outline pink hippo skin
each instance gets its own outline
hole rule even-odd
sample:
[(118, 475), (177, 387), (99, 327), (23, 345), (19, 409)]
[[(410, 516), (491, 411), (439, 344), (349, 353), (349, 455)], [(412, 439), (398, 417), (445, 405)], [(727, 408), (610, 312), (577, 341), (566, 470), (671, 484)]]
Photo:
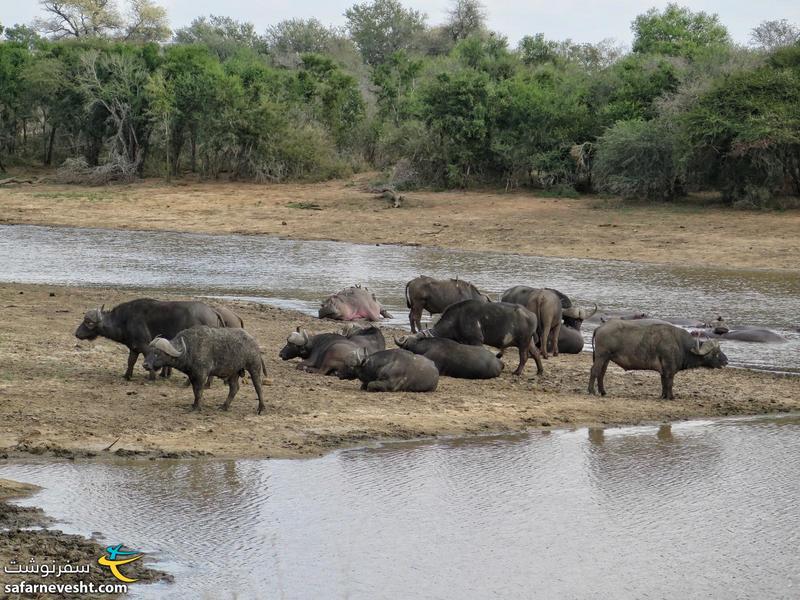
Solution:
[(383, 308), (373, 293), (365, 287), (355, 286), (346, 288), (324, 300), (319, 311), (319, 318), (326, 318), (344, 321), (352, 321), (364, 319), (371, 321), (377, 321), (384, 317), (391, 318), (390, 314)]

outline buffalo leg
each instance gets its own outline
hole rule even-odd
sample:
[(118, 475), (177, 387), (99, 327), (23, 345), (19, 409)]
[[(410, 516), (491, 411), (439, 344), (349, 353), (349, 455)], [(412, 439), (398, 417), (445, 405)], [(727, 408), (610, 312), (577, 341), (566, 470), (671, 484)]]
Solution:
[(666, 382), (666, 399), (670, 400), (674, 400), (673, 388), (674, 376), (674, 372), (668, 372), (665, 374)]
[(409, 314), (409, 320), (412, 334), (415, 333), (419, 330), (421, 330), (421, 320), (423, 309), (421, 306), (416, 305), (412, 305)]
[(547, 347), (550, 335), (551, 329), (551, 323), (549, 318), (542, 320), (541, 327), (541, 335), (539, 341), (539, 348), (543, 359), (549, 359), (548, 351)]
[(192, 406), (192, 410), (196, 411), (200, 410), (203, 393), (205, 378), (203, 377), (191, 378), (190, 381), (193, 389), (194, 397), (194, 401)]
[(234, 374), (225, 381), (229, 387), (229, 392), (225, 402), (221, 405), (221, 409), (226, 411), (229, 410), (230, 405), (233, 399), (236, 395), (239, 389), (239, 378), (238, 374)]
[(553, 356), (557, 357), (559, 354), (558, 344), (558, 340), (560, 333), (561, 326), (561, 322), (558, 320), (552, 330), (552, 348)]
[(606, 390), (604, 384), (604, 380), (608, 365), (610, 361), (606, 358), (602, 363), (598, 375), (598, 388), (601, 396), (606, 396)]
[(529, 354), (534, 360), (537, 366), (537, 375), (543, 375), (543, 367), (542, 363), (541, 356), (536, 346), (532, 341), (529, 348)]
[[(123, 377), (127, 380), (131, 380), (133, 372), (134, 367), (140, 353), (131, 349), (129, 353), (127, 369)], [(152, 370), (149, 374), (150, 379), (155, 379), (155, 372)]]
[(393, 391), (392, 387), (388, 381), (375, 380), (370, 382), (366, 385), (366, 390), (373, 392), (382, 392)]
[(256, 368), (248, 370), (249, 373), (258, 398), (258, 404), (257, 413), (258, 415), (262, 414), (264, 407), (262, 387), (262, 374), (260, 369)]
[(523, 371), (528, 358), (529, 348), (525, 346), (519, 346), (519, 365), (517, 369), (512, 373), (518, 376), (522, 374)]

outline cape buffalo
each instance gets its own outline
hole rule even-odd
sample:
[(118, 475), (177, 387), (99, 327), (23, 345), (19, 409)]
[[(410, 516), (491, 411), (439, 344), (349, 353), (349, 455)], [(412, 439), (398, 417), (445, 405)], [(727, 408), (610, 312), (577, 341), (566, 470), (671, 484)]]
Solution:
[(339, 372), (339, 379), (358, 379), (362, 382), (361, 389), (376, 392), (400, 391), (415, 392), (435, 391), (438, 383), (439, 373), (434, 363), (426, 357), (401, 349), (384, 350), (368, 356), (366, 349), (361, 349), (350, 354), (346, 360), (344, 368)]
[(324, 375), (335, 374), (341, 369), (347, 356), (356, 350), (363, 348), (370, 353), (385, 349), (385, 341), (383, 335), (377, 327), (345, 329), (342, 334), (334, 333), (327, 333), (311, 336), (304, 330), (299, 327), (287, 339), (287, 343), (278, 355), (285, 361), (299, 356), (304, 359), (296, 368), (309, 372), (317, 372)]
[(559, 331), (558, 344), (559, 352), (565, 354), (578, 354), (582, 352), (585, 344), (584, 339), (579, 329), (575, 329), (568, 326), (562, 326)]
[[(144, 298), (123, 303), (108, 311), (102, 307), (88, 311), (75, 333), (76, 338), (83, 340), (95, 340), (98, 336), (107, 338), (124, 345), (129, 349), (128, 365), (124, 377), (130, 381), (138, 355), (146, 352), (151, 340), (158, 336), (172, 338), (179, 332), (194, 326), (203, 325), (214, 327), (223, 327), (224, 323), (220, 315), (211, 307), (204, 303), (195, 301), (160, 301), (148, 298)], [(155, 371), (150, 371), (150, 379), (155, 379)]]
[(258, 398), (257, 414), (261, 414), (264, 408), (262, 392), (262, 373), (267, 374), (258, 343), (243, 329), (212, 328), (205, 326), (200, 326), (181, 331), (171, 341), (159, 336), (148, 345), (144, 365), (151, 373), (164, 366), (176, 368), (188, 376), (194, 392), (193, 410), (199, 410), (205, 382), (212, 376), (218, 376), (229, 385), (229, 394), (221, 408), (227, 411), (239, 388), (239, 377), (249, 373)]
[(550, 289), (536, 289), (525, 286), (515, 286), (504, 292), (501, 298), (502, 302), (514, 303), (525, 307), (537, 316), (538, 324), (537, 332), (539, 339), (539, 348), (543, 358), (548, 358), (548, 345), (553, 348), (554, 357), (558, 355), (558, 341), (562, 318), (562, 307), (560, 297)]
[(520, 359), (519, 367), (514, 371), (514, 375), (521, 375), (530, 353), (537, 365), (537, 374), (541, 374), (543, 370), (540, 354), (536, 346), (537, 316), (520, 305), (501, 302), (486, 303), (476, 300), (464, 300), (448, 307), (433, 328), (417, 334), (418, 337), (438, 337), (447, 338), (463, 344), (479, 346), (485, 344), (501, 350), (508, 347), (518, 347)]
[(368, 288), (358, 285), (343, 289), (337, 293), (330, 296), (324, 300), (319, 310), (319, 318), (327, 318), (336, 320), (349, 321), (364, 319), (375, 322), (383, 317), (389, 318), (393, 317), (381, 305), (374, 293), (370, 292)]
[(438, 280), (427, 276), (420, 276), (406, 283), (405, 291), (406, 305), (410, 309), (409, 320), (412, 333), (422, 329), (421, 320), (423, 310), (427, 310), (432, 315), (442, 313), (450, 305), (463, 300), (472, 299), (486, 302), (490, 301), (489, 297), (481, 292), (470, 282), (457, 279)]
[(650, 370), (659, 372), (661, 376), (661, 399), (673, 399), (673, 380), (676, 373), (682, 370), (701, 367), (720, 368), (728, 364), (728, 360), (716, 340), (702, 343), (686, 331), (670, 324), (641, 322), (636, 320), (630, 321), (616, 319), (599, 326), (593, 333), (593, 361), (588, 388), (589, 394), (594, 394), (594, 384), (596, 379), (600, 394), (605, 396), (604, 378), (609, 360), (626, 370)]
[(789, 341), (776, 332), (765, 328), (750, 326), (745, 326), (735, 327), (735, 326), (721, 333), (719, 332), (719, 328), (708, 328), (691, 332), (703, 338), (759, 343), (781, 343)]
[(434, 362), (440, 374), (446, 376), (469, 379), (486, 379), (498, 377), (503, 369), (503, 363), (491, 352), (480, 346), (465, 345), (446, 338), (419, 338), (415, 336), (403, 336), (395, 339), (395, 343), (401, 348), (426, 357)]

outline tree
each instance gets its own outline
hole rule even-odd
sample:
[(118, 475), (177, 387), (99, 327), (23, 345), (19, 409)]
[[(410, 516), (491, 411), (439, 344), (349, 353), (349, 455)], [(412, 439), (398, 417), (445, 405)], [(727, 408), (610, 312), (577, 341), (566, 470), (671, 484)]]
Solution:
[(195, 18), (189, 26), (179, 29), (175, 33), (175, 41), (179, 44), (204, 44), (214, 52), (221, 60), (225, 60), (235, 54), (239, 49), (245, 48), (259, 52), (265, 51), (263, 40), (258, 36), (252, 23), (237, 21), (229, 17), (211, 15), (207, 17)]
[(129, 17), (125, 27), (124, 39), (129, 41), (146, 42), (155, 42), (167, 40), (172, 35), (168, 23), (166, 9), (157, 5), (151, 0), (130, 0), (131, 4)]
[(634, 33), (633, 52), (641, 54), (653, 53), (692, 58), (701, 50), (714, 46), (731, 44), (727, 29), (720, 23), (717, 15), (703, 12), (694, 12), (671, 2), (661, 13), (655, 8), (650, 9), (647, 13), (637, 16), (630, 27)]
[(123, 20), (118, 10), (114, 0), (41, 0), (40, 5), (48, 16), (34, 20), (35, 27), (45, 35), (58, 39), (66, 38), (99, 37), (107, 36), (119, 31), (123, 26)]
[(410, 48), (416, 34), (424, 29), (426, 17), (420, 12), (410, 9), (405, 9), (398, 0), (373, 0), (372, 3), (355, 4), (345, 12), (347, 27), (353, 40), (358, 47), (365, 62), (371, 66), (382, 64), (396, 51)]
[(670, 200), (682, 192), (681, 180), (682, 176), (678, 153), (676, 128), (664, 120), (643, 121), (638, 119), (616, 122), (598, 141), (593, 173), (600, 189), (623, 197), (656, 200)]
[(114, 37), (126, 40), (144, 42), (167, 40), (170, 34), (165, 9), (157, 5), (151, 0), (129, 0), (128, 14), (126, 19), (121, 14), (115, 0), (41, 0), (40, 3), (47, 16), (34, 20), (34, 27), (43, 34), (55, 39), (72, 38)]
[(327, 51), (331, 42), (337, 35), (337, 31), (324, 25), (315, 18), (305, 19), (293, 18), (278, 23), (267, 28), (265, 38), (267, 44), (273, 53), (322, 53)]
[(782, 47), (790, 46), (800, 41), (800, 27), (792, 23), (785, 19), (778, 20), (764, 21), (751, 31), (751, 43), (756, 46), (770, 52)]
[(453, 0), (453, 4), (448, 11), (448, 19), (445, 27), (452, 40), (456, 42), (477, 33), (481, 32), (485, 30), (486, 13), (483, 4), (478, 0)]

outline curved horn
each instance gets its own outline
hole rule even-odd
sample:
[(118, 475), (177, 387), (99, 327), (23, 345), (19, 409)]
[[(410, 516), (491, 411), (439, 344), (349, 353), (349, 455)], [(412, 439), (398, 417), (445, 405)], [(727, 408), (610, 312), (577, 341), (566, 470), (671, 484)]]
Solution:
[(404, 335), (399, 337), (399, 338), (395, 336), (394, 339), (395, 344), (399, 347), (403, 347), (407, 341), (408, 337)]
[(177, 348), (166, 339), (161, 337), (158, 337), (152, 340), (150, 345), (170, 356), (175, 357), (181, 356), (186, 351), (185, 343), (182, 338), (183, 346), (182, 351)]
[(719, 342), (715, 340), (711, 340), (701, 344), (698, 337), (698, 346), (696, 352), (699, 356), (704, 356), (714, 351), (715, 350), (719, 349)]

